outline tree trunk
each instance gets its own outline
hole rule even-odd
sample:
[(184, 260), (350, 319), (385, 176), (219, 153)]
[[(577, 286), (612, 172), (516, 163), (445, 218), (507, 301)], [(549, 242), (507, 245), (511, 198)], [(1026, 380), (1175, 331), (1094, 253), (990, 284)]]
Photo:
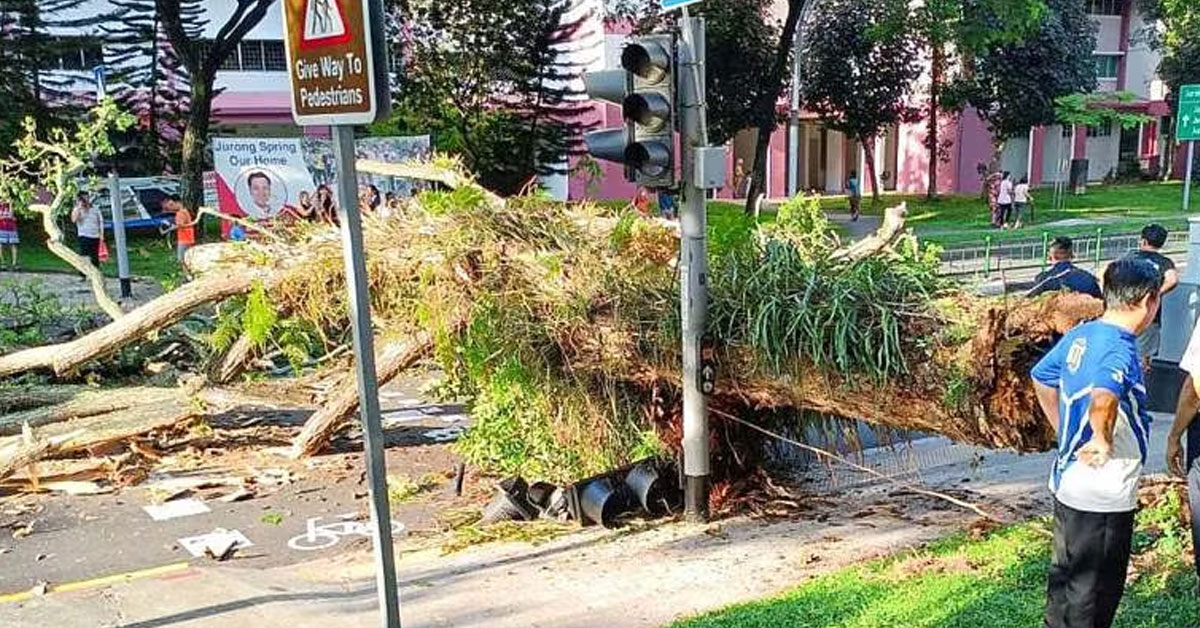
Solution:
[[(342, 384), (332, 399), (327, 402), (307, 420), (302, 431), (293, 441), (292, 456), (297, 458), (315, 455), (359, 408), (359, 396), (356, 377), (349, 376)], [(430, 353), (434, 346), (433, 335), (423, 331), (407, 339), (388, 343), (377, 354), (377, 378), (380, 386), (386, 383)]]
[(874, 138), (864, 138), (859, 140), (864, 152), (864, 159), (867, 171), (865, 174), (871, 184), (873, 200), (877, 203), (880, 197), (879, 182), (876, 176), (875, 147), (875, 143)]
[(246, 365), (253, 355), (254, 344), (249, 335), (242, 333), (235, 342), (221, 359), (213, 375), (213, 383), (222, 384), (230, 382), (244, 371)]
[(763, 126), (758, 129), (758, 134), (753, 163), (749, 174), (750, 182), (746, 198), (745, 211), (746, 215), (755, 215), (758, 205), (758, 197), (766, 193), (766, 178), (768, 174), (766, 170), (767, 153), (769, 149), (770, 140), (774, 130), (774, 126)]
[(939, 117), (941, 84), (943, 79), (945, 58), (941, 44), (934, 44), (931, 48), (930, 96), (928, 114), (928, 129), (926, 141), (926, 145), (928, 152), (928, 184), (926, 198), (933, 201), (938, 195), (938, 171), (940, 164), (940, 150), (939, 141), (940, 121)]
[(67, 343), (38, 347), (19, 351), (0, 357), (0, 378), (32, 370), (53, 370), (56, 375), (62, 375), (89, 361), (108, 355), (152, 332), (173, 324), (192, 311), (206, 304), (249, 291), (254, 282), (262, 278), (261, 274), (248, 269), (243, 272), (211, 276), (189, 283), (146, 304), (108, 325)]
[(53, 406), (34, 409), (0, 416), (0, 436), (10, 436), (20, 433), (23, 425), (27, 424), (34, 428), (53, 423), (142, 407), (150, 407), (170, 401), (178, 396), (178, 390), (166, 388), (137, 387), (112, 390), (86, 390)]
[(203, 187), (203, 176), (207, 153), (209, 149), (209, 134), (213, 92), (213, 78), (209, 76), (194, 76), (191, 86), (190, 110), (188, 116), (188, 124), (182, 140), (181, 194), (183, 205), (195, 214), (196, 209), (203, 205), (204, 200)]
[(760, 122), (754, 162), (750, 171), (751, 182), (746, 199), (745, 211), (749, 216), (755, 213), (757, 197), (766, 192), (766, 161), (771, 137), (778, 125), (774, 112), (780, 94), (785, 87), (785, 81), (794, 45), (797, 28), (805, 3), (814, 0), (789, 0), (787, 13), (782, 24), (779, 41), (770, 73), (763, 80), (767, 88), (763, 90), (754, 106), (753, 119)]

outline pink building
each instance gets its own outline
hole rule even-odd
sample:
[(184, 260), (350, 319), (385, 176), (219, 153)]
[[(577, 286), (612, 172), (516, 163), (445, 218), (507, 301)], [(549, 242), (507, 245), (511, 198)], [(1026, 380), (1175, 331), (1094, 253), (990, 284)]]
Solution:
[[(1135, 37), (1146, 26), (1133, 0), (1087, 0), (1089, 11), (1097, 26), (1097, 45), (1094, 53), (1100, 92), (1129, 91), (1137, 98), (1127, 108), (1152, 116), (1152, 121), (1132, 129), (1049, 126), (1031, 129), (1027, 137), (1009, 139), (1003, 150), (1001, 167), (1017, 177), (1028, 176), (1034, 185), (1049, 184), (1068, 178), (1071, 159), (1088, 159), (1088, 180), (1097, 181), (1128, 168), (1157, 172), (1166, 146), (1158, 129), (1169, 114), (1163, 83), (1156, 77), (1158, 55)], [(797, 151), (789, 151), (786, 125), (782, 125), (772, 134), (767, 162), (767, 197), (786, 197), (788, 163), (795, 163), (799, 189), (841, 194), (851, 169), (867, 177), (862, 148), (838, 132), (825, 129), (814, 115), (802, 112)], [(898, 124), (876, 140), (877, 182), (864, 181), (864, 192), (869, 192), (873, 183), (881, 190), (916, 194), (925, 193), (928, 187), (929, 154), (924, 144), (928, 123)], [(985, 125), (973, 111), (960, 116), (941, 119), (940, 137), (949, 142), (949, 149), (938, 167), (938, 186), (941, 193), (977, 193), (981, 185), (978, 167), (992, 160), (992, 139)], [(634, 186), (624, 181), (620, 167), (605, 163), (605, 178), (590, 185), (576, 177), (570, 182), (570, 197), (630, 198)], [(729, 172), (740, 158), (749, 170), (757, 140), (757, 131), (746, 130), (729, 143)], [(619, 107), (597, 103), (598, 128), (618, 126), (622, 121)], [(627, 35), (610, 30), (605, 39), (605, 54), (613, 68)], [(722, 190), (722, 197), (732, 197), (732, 190)]]

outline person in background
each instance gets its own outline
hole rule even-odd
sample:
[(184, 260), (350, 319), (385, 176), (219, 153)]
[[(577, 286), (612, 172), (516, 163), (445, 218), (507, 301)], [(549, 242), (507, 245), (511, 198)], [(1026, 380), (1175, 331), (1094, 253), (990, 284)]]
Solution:
[(744, 159), (739, 157), (736, 161), (733, 176), (733, 188), (735, 198), (744, 198), (747, 193), (746, 185), (747, 181), (744, 164)]
[(332, 193), (331, 189), (328, 185), (322, 184), (317, 188), (315, 206), (317, 220), (331, 224), (336, 226), (338, 224), (337, 211), (337, 206)]
[[(1167, 468), (1172, 475), (1186, 478), (1192, 529), (1193, 551), (1197, 573), (1200, 577), (1200, 421), (1196, 421), (1200, 408), (1200, 324), (1193, 329), (1190, 341), (1178, 366), (1187, 375), (1180, 391), (1175, 417), (1167, 441), (1166, 456)], [(1186, 439), (1186, 450), (1181, 447), (1181, 439)]]
[(632, 204), (633, 208), (643, 217), (649, 217), (649, 196), (647, 191), (644, 187), (639, 187), (636, 192)]
[(176, 235), (176, 253), (177, 261), (182, 265), (187, 251), (195, 245), (195, 227), (199, 218), (193, 218), (191, 214), (182, 203), (180, 196), (171, 193), (163, 202), (163, 210), (174, 215), (173, 224), (163, 231), (163, 233), (174, 231)]
[(860, 218), (861, 202), (861, 189), (856, 170), (850, 170), (846, 188), (848, 193), (851, 217), (851, 221), (856, 221)]
[(997, 214), (994, 221), (1001, 229), (1005, 228), (1013, 209), (1014, 197), (1014, 186), (1012, 181), (1010, 172), (1004, 171), (1001, 176), (996, 198), (996, 210)]
[(998, 173), (987, 174), (987, 167), (981, 163), (979, 168), (983, 179), (983, 192), (988, 203), (991, 219), (991, 223), (994, 228), (999, 228), (1003, 226), (998, 201), (1002, 175)]
[(94, 206), (88, 194), (82, 191), (77, 194), (76, 204), (71, 213), (71, 220), (76, 225), (79, 254), (88, 258), (94, 267), (100, 269), (100, 259), (99, 250), (104, 227), (102, 214), (99, 209)]
[(1013, 189), (1013, 208), (1011, 217), (1012, 223), (1011, 228), (1015, 230), (1021, 228), (1027, 210), (1033, 201), (1030, 191), (1029, 181), (1027, 176), (1022, 176), (1018, 183)]
[[(1168, 238), (1168, 231), (1160, 224), (1149, 224), (1142, 230), (1139, 250), (1132, 252), (1130, 256), (1147, 262), (1154, 266), (1163, 278), (1162, 297), (1175, 289), (1180, 281), (1174, 262), (1160, 252)], [(1154, 321), (1138, 339), (1139, 352), (1147, 369), (1150, 365), (1150, 360), (1158, 354), (1161, 338), (1162, 313), (1161, 308)]]
[(368, 206), (371, 211), (378, 211), (383, 203), (383, 198), (378, 188), (373, 184), (369, 184), (367, 187), (367, 196)]
[(1151, 418), (1147, 410), (1147, 395), (1135, 337), (1150, 324), (1159, 308), (1161, 277), (1151, 265), (1139, 260), (1124, 258), (1110, 264), (1104, 275), (1105, 314), (1098, 320), (1074, 327), (1035, 366), (1031, 372), (1038, 403), (1056, 434), (1058, 445), (1049, 483), (1054, 498), (1053, 555), (1048, 577), (1045, 628), (1110, 628), (1124, 590), (1131, 548), (1139, 478), (1146, 460)]
[(678, 211), (675, 197), (673, 192), (669, 190), (664, 189), (659, 191), (658, 196), (658, 205), (660, 214), (664, 219), (671, 220), (676, 220), (678, 216)]
[(1095, 277), (1090, 273), (1074, 265), (1073, 241), (1069, 237), (1059, 236), (1052, 241), (1049, 248), (1049, 260), (1052, 264), (1051, 268), (1041, 273), (1036, 277), (1034, 285), (1025, 296), (1031, 298), (1047, 292), (1066, 290), (1087, 294), (1099, 299), (1103, 299), (1103, 294)]
[(315, 205), (312, 196), (306, 189), (299, 193), (297, 206), (294, 209), (296, 217), (305, 221), (311, 221), (315, 220), (316, 214)]
[(10, 204), (6, 202), (0, 201), (0, 267), (3, 263), (3, 248), (8, 245), (11, 249), (11, 270), (18, 270), (18, 250), (19, 240), (18, 225), (15, 213)]

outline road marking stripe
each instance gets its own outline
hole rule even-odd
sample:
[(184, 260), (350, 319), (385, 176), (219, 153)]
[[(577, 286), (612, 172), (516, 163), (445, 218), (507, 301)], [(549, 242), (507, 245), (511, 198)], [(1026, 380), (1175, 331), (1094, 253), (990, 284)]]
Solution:
[[(180, 562), (141, 570), (137, 570), (51, 586), (47, 588), (47, 593), (63, 593), (141, 579), (178, 573), (188, 569), (190, 563)], [(22, 602), (34, 597), (33, 589), (29, 590), (0, 596), (0, 604)]]

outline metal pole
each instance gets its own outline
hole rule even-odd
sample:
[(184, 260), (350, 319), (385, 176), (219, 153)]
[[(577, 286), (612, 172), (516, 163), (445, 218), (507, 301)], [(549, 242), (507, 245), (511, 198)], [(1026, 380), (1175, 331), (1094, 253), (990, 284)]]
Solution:
[(800, 52), (803, 40), (803, 21), (801, 21), (793, 50), (793, 72), (792, 76), (788, 128), (787, 175), (786, 196), (791, 199), (797, 195), (799, 187), (798, 161), (800, 146), (800, 121), (801, 63)]
[(360, 211), (358, 207), (353, 127), (342, 125), (332, 126), (337, 174), (337, 199), (353, 336), (353, 345), (364, 442), (366, 471), (371, 507), (372, 530), (379, 602), (382, 613), (381, 624), (384, 628), (400, 628), (399, 599), (393, 552), (390, 509), (386, 484), (386, 472), (368, 290)]
[(690, 18), (685, 8), (681, 24), (685, 45), (684, 56), (679, 65), (684, 69), (679, 76), (683, 138), (681, 142), (682, 162), (681, 245), (680, 275), (683, 365), (683, 456), (685, 483), (685, 517), (692, 522), (707, 522), (710, 462), (707, 400), (700, 388), (701, 354), (707, 307), (707, 277), (706, 204), (704, 191), (695, 184), (695, 148), (705, 144), (702, 111), (704, 104), (704, 88), (705, 32), (703, 18)]
[(1194, 161), (1194, 156), (1196, 140), (1188, 141), (1188, 150), (1186, 164), (1185, 179), (1182, 208), (1185, 212), (1190, 209), (1190, 199), (1192, 176)]
[(1047, 269), (1048, 260), (1049, 232), (1043, 230), (1042, 235), (1041, 262), (1041, 271), (1043, 272)]
[(1094, 265), (1094, 270), (1098, 271), (1102, 260), (1102, 248), (1103, 228), (1098, 226), (1096, 237), (1096, 249)]
[(991, 266), (991, 259), (992, 237), (989, 235), (985, 236), (984, 269), (984, 279), (990, 278)]
[(109, 174), (109, 186), (114, 236), (114, 243), (116, 250), (121, 299), (132, 298), (126, 234), (124, 223), (124, 216), (119, 177), (115, 171)]

